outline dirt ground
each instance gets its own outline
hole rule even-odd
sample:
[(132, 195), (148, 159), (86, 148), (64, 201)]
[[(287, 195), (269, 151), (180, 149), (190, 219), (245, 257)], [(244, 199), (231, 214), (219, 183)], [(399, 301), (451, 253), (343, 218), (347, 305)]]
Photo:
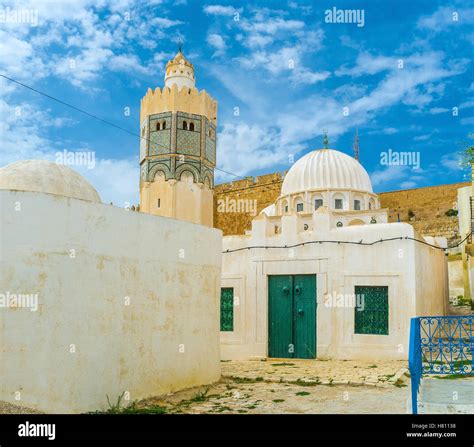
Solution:
[[(260, 414), (283, 413), (351, 413), (355, 414), (406, 413), (407, 403), (410, 388), (405, 361), (379, 361), (374, 363), (358, 361), (273, 359), (248, 361), (221, 361), (222, 377), (220, 381), (212, 385), (193, 388), (168, 395), (134, 402), (130, 405), (110, 408), (108, 412), (117, 413), (123, 412), (130, 413), (255, 413)], [(25, 413), (34, 412), (28, 409), (16, 406), (0, 401), (0, 414)]]
[(166, 413), (189, 413), (193, 414), (212, 413), (231, 413), (278, 414), (283, 413), (308, 414), (405, 414), (409, 391), (407, 387), (400, 387), (382, 388), (366, 386), (323, 385), (305, 386), (295, 384), (258, 382), (252, 383), (240, 383), (229, 379), (225, 379), (215, 385), (181, 392), (164, 399), (153, 399), (140, 403), (139, 408), (144, 408), (162, 407)]
[(334, 413), (357, 414), (406, 413), (409, 390), (409, 379), (406, 374), (406, 362), (393, 361), (373, 363), (356, 361), (329, 361), (268, 359), (263, 361), (222, 362), (222, 378), (220, 382), (211, 386), (201, 387), (183, 391), (164, 397), (144, 400), (136, 405), (138, 411), (149, 410), (153, 412), (159, 409), (167, 413), (247, 413), (251, 414), (294, 413), (330, 414)]

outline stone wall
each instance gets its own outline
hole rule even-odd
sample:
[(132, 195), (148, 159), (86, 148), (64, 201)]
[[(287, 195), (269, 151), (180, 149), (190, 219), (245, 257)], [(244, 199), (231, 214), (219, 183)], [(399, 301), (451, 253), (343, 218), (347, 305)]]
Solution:
[[(214, 192), (214, 226), (222, 230), (224, 235), (237, 235), (244, 234), (245, 230), (250, 229), (253, 216), (269, 205), (273, 204), (280, 193), (281, 186), (283, 179), (283, 173), (274, 173), (255, 177), (249, 177), (245, 180), (240, 180), (229, 183), (216, 185)], [(256, 212), (254, 212), (254, 206), (256, 206)], [(235, 212), (232, 206), (235, 205)], [(222, 212), (223, 205), (225, 209)], [(247, 213), (246, 210), (252, 210)]]
[[(382, 208), (389, 208), (389, 222), (403, 221), (411, 223), (419, 234), (446, 237), (451, 243), (459, 240), (458, 221), (457, 217), (449, 217), (445, 215), (446, 211), (455, 207), (457, 199), (457, 189), (471, 184), (469, 183), (456, 183), (429, 187), (379, 193), (379, 197)], [(250, 177), (246, 179), (218, 185), (215, 187), (214, 202), (214, 226), (222, 230), (224, 235), (239, 235), (250, 229), (254, 213), (246, 211), (245, 207), (253, 211), (253, 205), (255, 204), (257, 214), (267, 206), (273, 204), (279, 195), (283, 178), (282, 172), (255, 177)], [(409, 210), (413, 212), (414, 216), (410, 221)]]
[[(389, 208), (389, 221), (392, 222), (398, 220), (411, 223), (419, 234), (433, 236), (440, 236), (447, 237), (449, 242), (452, 243), (460, 239), (459, 234), (458, 216), (449, 217), (445, 214), (448, 210), (456, 207), (457, 199), (457, 189), (471, 184), (466, 182), (461, 183), (448, 184), (431, 187), (420, 188), (382, 193), (379, 195), (382, 207)], [(410, 222), (408, 214), (410, 209), (414, 215)]]

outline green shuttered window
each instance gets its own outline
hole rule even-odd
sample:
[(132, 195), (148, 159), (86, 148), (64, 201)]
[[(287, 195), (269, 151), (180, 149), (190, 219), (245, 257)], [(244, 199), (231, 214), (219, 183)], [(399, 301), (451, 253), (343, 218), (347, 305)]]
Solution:
[(220, 318), (220, 331), (233, 331), (233, 318), (234, 288), (221, 288), (221, 295)]
[(355, 334), (388, 335), (389, 331), (388, 324), (389, 317), (388, 294), (388, 286), (355, 286), (355, 294), (359, 296), (357, 302), (362, 299), (363, 306), (355, 307)]

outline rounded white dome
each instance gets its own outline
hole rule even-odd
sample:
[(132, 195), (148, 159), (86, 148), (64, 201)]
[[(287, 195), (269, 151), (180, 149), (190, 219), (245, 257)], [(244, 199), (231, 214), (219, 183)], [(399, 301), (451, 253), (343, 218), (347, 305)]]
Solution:
[(0, 169), (0, 189), (38, 192), (52, 194), (95, 202), (101, 202), (100, 196), (92, 185), (83, 177), (80, 174), (66, 166), (45, 160), (23, 160), (8, 165)]
[(276, 209), (275, 204), (272, 204), (261, 210), (260, 214), (265, 214), (268, 216), (275, 216), (276, 214)]
[(373, 193), (370, 179), (368, 173), (358, 161), (348, 155), (336, 150), (328, 149), (318, 149), (307, 154), (294, 163), (286, 175), (282, 184), (281, 195), (287, 195), (304, 191), (333, 189), (354, 190)]

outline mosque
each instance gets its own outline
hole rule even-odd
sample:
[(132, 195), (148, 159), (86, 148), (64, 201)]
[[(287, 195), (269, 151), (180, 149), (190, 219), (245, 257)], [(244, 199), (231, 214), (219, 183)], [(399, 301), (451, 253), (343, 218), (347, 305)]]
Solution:
[[(367, 172), (358, 161), (342, 152), (325, 147), (306, 154), (291, 167), (284, 179), (280, 195), (274, 204), (264, 209), (252, 222), (252, 230), (241, 236), (227, 236), (223, 238), (221, 313), (221, 358), (226, 359), (240, 359), (274, 357), (286, 358), (391, 359), (407, 359), (410, 317), (421, 315), (443, 315), (447, 304), (448, 282), (446, 257), (443, 250), (437, 249), (447, 246), (444, 238), (420, 237), (408, 223), (387, 223), (387, 209), (381, 209)], [(415, 238), (433, 246), (417, 242)]]
[[(252, 222), (252, 229), (242, 236), (227, 236), (223, 238), (221, 305), (220, 313), (222, 359), (241, 359), (265, 357), (367, 359), (381, 358), (407, 359), (410, 317), (418, 315), (441, 315), (445, 313), (448, 286), (447, 265), (443, 250), (414, 241), (419, 239), (439, 248), (447, 246), (444, 238), (419, 237), (408, 223), (388, 223), (387, 210), (381, 209), (377, 195), (373, 191), (369, 175), (358, 161), (345, 153), (329, 148), (326, 136), (323, 148), (310, 152), (296, 162), (285, 176), (280, 195), (274, 204), (264, 209)], [(166, 66), (165, 88), (148, 91), (142, 102), (142, 133), (148, 137), (142, 140), (141, 165), (140, 210), (186, 220), (212, 226), (211, 203), (215, 162), (217, 104), (203, 91), (196, 91), (194, 67), (180, 51)]]
[[(410, 317), (421, 315), (444, 315), (447, 302), (447, 264), (443, 250), (446, 240), (418, 236), (409, 223), (387, 223), (387, 214), (373, 191), (369, 175), (357, 160), (338, 150), (330, 149), (326, 137), (323, 147), (300, 158), (286, 174), (278, 199), (253, 219), (251, 230), (241, 236), (225, 236), (213, 227), (213, 195), (216, 152), (217, 102), (204, 90), (197, 90), (194, 66), (179, 52), (166, 66), (164, 88), (148, 89), (140, 104), (140, 212), (129, 211), (102, 203), (98, 192), (85, 179), (68, 167), (45, 161), (20, 161), (0, 169), (0, 292), (37, 295), (37, 312), (11, 304), (0, 312), (1, 363), (0, 399), (52, 412), (80, 412), (107, 408), (106, 396), (114, 400), (125, 392), (132, 401), (219, 380), (221, 359), (284, 358), (407, 359)], [(24, 365), (34, 365), (34, 375)]]

